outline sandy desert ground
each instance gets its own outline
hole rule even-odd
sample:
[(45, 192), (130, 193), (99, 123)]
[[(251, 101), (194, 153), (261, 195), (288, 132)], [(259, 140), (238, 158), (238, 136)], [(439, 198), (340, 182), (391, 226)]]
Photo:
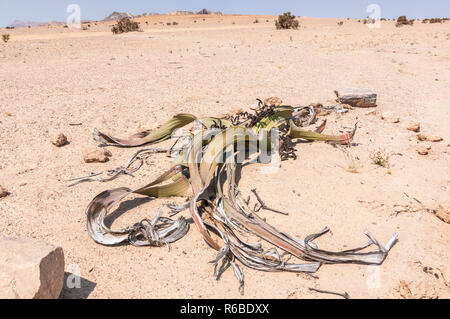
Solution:
[[(171, 253), (166, 248), (106, 247), (96, 244), (87, 234), (84, 210), (93, 197), (104, 190), (122, 186), (133, 188), (143, 185), (171, 166), (165, 155), (156, 155), (133, 177), (123, 176), (109, 183), (85, 183), (68, 189), (66, 179), (121, 166), (136, 150), (107, 147), (112, 154), (109, 163), (83, 163), (82, 150), (97, 143), (92, 138), (93, 127), (123, 138), (143, 129), (155, 128), (177, 113), (186, 112), (202, 116), (223, 114), (253, 105), (256, 99), (277, 96), (290, 105), (307, 105), (312, 102), (335, 103), (334, 90), (347, 87), (369, 88), (378, 93), (378, 107), (354, 109), (345, 114), (330, 113), (326, 133), (333, 134), (359, 123), (354, 145), (348, 150), (357, 163), (357, 173), (346, 171), (349, 161), (343, 148), (319, 142), (297, 144), (299, 159), (283, 162), (278, 174), (268, 177), (260, 174), (258, 165), (245, 167), (239, 187), (247, 195), (254, 186), (268, 205), (289, 212), (289, 217), (262, 211), (270, 224), (301, 239), (328, 226), (333, 231), (317, 240), (320, 247), (331, 250), (347, 249), (365, 243), (364, 229), (368, 228), (381, 243), (386, 243), (394, 232), (399, 232), (399, 240), (380, 267), (348, 264), (322, 266), (316, 280), (304, 274), (259, 272), (243, 267), (245, 278), (245, 298), (334, 298), (310, 291), (308, 287), (348, 293), (353, 298), (401, 298), (400, 281), (406, 282), (414, 298), (450, 298), (450, 226), (436, 217), (432, 210), (450, 197), (450, 107), (450, 24), (416, 24), (396, 29), (393, 21), (382, 22), (381, 29), (371, 29), (355, 20), (300, 18), (300, 30), (275, 30), (273, 16), (159, 16), (139, 18), (143, 31), (113, 36), (109, 30), (112, 23), (94, 23), (86, 30), (70, 30), (61, 26), (0, 30), (11, 35), (11, 41), (0, 44), (0, 183), (11, 194), (0, 199), (0, 232), (5, 235), (41, 239), (64, 248), (67, 273), (81, 271), (82, 289), (64, 288), (61, 298), (241, 298), (233, 272), (229, 269), (218, 282), (214, 279), (212, 261), (217, 253), (206, 245), (193, 224), (184, 239), (173, 244)], [(117, 229), (154, 215), (161, 203), (184, 200), (151, 201), (140, 198), (123, 204), (114, 213), (113, 228)], [(442, 137), (442, 142), (419, 142), (415, 133), (406, 129), (410, 121), (420, 122), (421, 132)], [(391, 154), (388, 169), (371, 163), (370, 155), (378, 149)], [(51, 144), (50, 138), (60, 131), (69, 138), (69, 144), (59, 148)], [(381, 112), (394, 112), (400, 119), (399, 124), (381, 119)], [(418, 155), (416, 148), (431, 145), (429, 155)], [(178, 26), (165, 25), (177, 20)]]

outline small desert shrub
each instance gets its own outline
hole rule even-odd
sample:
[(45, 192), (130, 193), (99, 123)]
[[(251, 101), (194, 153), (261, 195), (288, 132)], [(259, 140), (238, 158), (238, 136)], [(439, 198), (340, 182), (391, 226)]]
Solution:
[(255, 24), (260, 22), (259, 21), (258, 19), (257, 19), (255, 19), (253, 23)]
[(10, 35), (8, 34), (4, 34), (3, 33), (2, 38), (5, 43), (9, 41), (10, 37)]
[(290, 11), (285, 13), (282, 14), (284, 15), (279, 15), (278, 19), (275, 23), (277, 29), (298, 29), (299, 25), (298, 19), (297, 21), (295, 17), (296, 16), (291, 15)]
[(165, 23), (169, 26), (171, 26), (173, 24), (170, 22)]
[(375, 24), (376, 22), (376, 20), (368, 17), (368, 18), (363, 20), (363, 24)]
[(337, 22), (338, 27), (339, 26), (342, 26), (343, 25), (343, 21), (339, 21), (341, 22)]
[(397, 18), (396, 27), (399, 27), (405, 25), (413, 25), (414, 20), (409, 20), (405, 17), (407, 16), (400, 16)]
[(172, 23), (172, 25), (178, 25), (179, 23), (175, 21), (175, 22)]
[(439, 18), (431, 18), (429, 21), (429, 23), (443, 23), (444, 21), (443, 19)]
[(372, 152), (370, 155), (370, 159), (371, 159), (373, 164), (383, 167), (388, 168), (389, 166), (389, 164), (390, 154), (386, 153), (385, 151), (379, 150), (378, 151)]
[(128, 18), (122, 18), (114, 25), (113, 26), (111, 30), (113, 34), (119, 34), (129, 32), (140, 31), (139, 23), (131, 20)]

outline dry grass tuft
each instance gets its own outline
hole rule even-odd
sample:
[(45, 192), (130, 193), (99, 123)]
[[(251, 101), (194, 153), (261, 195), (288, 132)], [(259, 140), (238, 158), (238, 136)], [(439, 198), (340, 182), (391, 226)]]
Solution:
[(339, 148), (343, 151), (345, 158), (345, 166), (337, 165), (340, 167), (344, 169), (345, 171), (356, 174), (361, 172), (362, 166), (358, 157), (353, 154), (350, 147), (341, 147)]

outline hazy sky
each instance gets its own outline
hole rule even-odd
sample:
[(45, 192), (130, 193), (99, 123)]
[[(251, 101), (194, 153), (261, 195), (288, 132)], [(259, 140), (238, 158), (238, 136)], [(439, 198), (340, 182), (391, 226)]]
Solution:
[(370, 3), (378, 4), (381, 8), (381, 16), (387, 18), (395, 18), (401, 15), (405, 15), (409, 18), (440, 17), (450, 17), (450, 0), (325, 0), (224, 0), (220, 1), (210, 0), (165, 0), (161, 1), (149, 0), (49, 0), (0, 0), (0, 28), (10, 24), (15, 20), (22, 20), (44, 22), (55, 20), (60, 21), (65, 21), (68, 15), (66, 9), (69, 4), (75, 3), (81, 7), (81, 20), (101, 20), (114, 11), (124, 11), (133, 14), (138, 14), (148, 12), (156, 12), (163, 13), (176, 10), (198, 11), (204, 8), (213, 11), (220, 11), (224, 13), (247, 14), (279, 14), (286, 11), (290, 11), (294, 14), (300, 16), (318, 17), (363, 18), (367, 16), (366, 8)]

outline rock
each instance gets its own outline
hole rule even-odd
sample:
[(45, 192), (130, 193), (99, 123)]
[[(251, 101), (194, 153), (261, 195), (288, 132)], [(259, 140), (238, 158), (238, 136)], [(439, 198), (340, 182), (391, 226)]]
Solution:
[(407, 127), (407, 131), (408, 130), (415, 132), (419, 132), (420, 130), (420, 123), (411, 121)]
[(428, 146), (421, 146), (417, 148), (417, 150), (418, 154), (422, 155), (426, 155), (428, 154), (430, 149), (432, 148)]
[(86, 163), (100, 162), (103, 163), (108, 161), (108, 158), (112, 156), (111, 152), (104, 148), (98, 148), (94, 147), (92, 148), (87, 148), (83, 150), (83, 158)]
[(347, 104), (353, 107), (376, 107), (377, 94), (372, 91), (368, 89), (364, 89), (346, 88), (347, 89), (336, 90), (335, 93), (337, 97), (337, 101), (342, 104)]
[(0, 187), (0, 198), (1, 198), (5, 197), (9, 195), (9, 193), (6, 189), (1, 186)]
[(0, 235), (0, 298), (15, 299), (55, 299), (59, 297), (63, 286), (64, 274), (64, 255), (61, 247), (55, 247), (44, 242), (36, 240), (26, 239), (8, 238)]
[(450, 201), (448, 200), (445, 201), (439, 204), (438, 208), (436, 210), (436, 216), (444, 222), (449, 224), (450, 222)]
[(413, 296), (409, 287), (405, 281), (403, 280), (401, 281), (400, 281), (398, 289), (401, 297), (405, 299), (412, 299), (413, 297)]
[(439, 142), (443, 140), (441, 137), (433, 135), (427, 134), (418, 134), (417, 137), (419, 141)]
[(278, 106), (282, 105), (282, 100), (280, 98), (276, 97), (270, 97), (268, 98), (267, 98), (263, 101), (264, 105), (269, 106), (273, 106), (271, 105)]
[(116, 12), (116, 11), (112, 13), (104, 19), (102, 20), (104, 21), (108, 21), (119, 20), (125, 18), (133, 18), (133, 15), (129, 14), (131, 13), (123, 12)]
[(391, 112), (384, 112), (381, 114), (381, 118), (384, 120), (388, 121), (392, 123), (396, 123), (400, 122), (400, 119), (395, 113)]
[(54, 136), (53, 136), (51, 140), (52, 144), (58, 147), (60, 147), (64, 145), (68, 142), (67, 138), (64, 134), (60, 133), (59, 133)]
[(227, 119), (237, 114), (244, 112), (244, 109), (242, 108), (233, 108), (228, 112), (220, 113), (218, 117), (221, 118), (225, 118)]
[(343, 109), (347, 109), (350, 110), (354, 108), (349, 104), (341, 104), (341, 105)]

